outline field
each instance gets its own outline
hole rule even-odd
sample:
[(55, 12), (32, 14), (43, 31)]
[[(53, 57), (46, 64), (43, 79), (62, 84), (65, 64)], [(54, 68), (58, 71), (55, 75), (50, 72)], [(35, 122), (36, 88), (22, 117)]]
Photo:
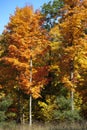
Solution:
[(67, 123), (53, 124), (46, 124), (42, 125), (44, 124), (38, 124), (40, 123), (36, 124), (36, 123), (31, 126), (33, 127), (31, 127), (27, 124), (22, 124), (18, 125), (14, 123), (2, 123), (0, 126), (0, 130), (87, 130), (87, 122), (83, 122), (79, 123)]

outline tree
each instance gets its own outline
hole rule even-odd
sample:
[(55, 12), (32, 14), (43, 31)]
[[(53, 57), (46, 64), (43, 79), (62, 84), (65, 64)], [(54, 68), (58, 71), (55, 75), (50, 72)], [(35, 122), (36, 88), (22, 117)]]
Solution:
[(56, 108), (54, 111), (54, 119), (57, 121), (78, 121), (82, 119), (79, 114), (79, 111), (75, 109), (73, 113), (70, 109), (71, 105), (71, 100), (70, 99), (63, 96), (59, 96), (61, 97), (57, 97), (56, 102), (55, 100)]
[[(76, 0), (72, 1), (74, 0), (68, 1), (70, 0), (64, 0), (64, 4), (65, 4), (64, 8), (61, 10), (64, 12), (62, 17), (61, 22), (59, 25), (60, 31), (62, 35), (61, 34), (62, 43), (61, 60), (60, 65), (62, 80), (71, 91), (72, 101), (72, 110), (74, 109), (73, 96), (74, 96), (73, 94), (76, 89), (77, 86), (78, 88), (77, 84), (79, 84), (80, 72), (79, 70), (82, 70), (81, 67), (82, 66), (87, 62), (86, 55), (87, 48), (86, 47), (86, 38), (87, 36), (85, 31), (83, 30), (86, 30), (86, 26), (87, 18), (86, 13), (87, 15), (87, 9), (83, 4), (84, 1)], [(82, 61), (84, 62), (79, 62), (78, 64), (78, 61)], [(80, 63), (80, 67), (79, 65)]]
[(51, 40), (50, 44), (49, 55), (48, 63), (50, 67), (49, 70), (49, 76), (48, 74), (49, 81), (49, 85), (48, 83), (46, 87), (45, 88), (45, 89), (42, 94), (44, 96), (46, 94), (54, 95), (58, 93), (60, 84), (62, 85), (59, 80), (59, 68), (58, 64), (59, 60), (58, 62), (59, 58), (58, 60), (59, 54), (59, 49), (60, 43), (59, 39), (60, 35), (59, 32), (59, 28), (56, 26), (54, 25), (58, 24), (58, 20), (61, 16), (61, 14), (60, 10), (63, 6), (63, 1), (59, 0), (54, 0), (52, 1), (47, 2), (49, 3), (44, 3), (42, 7), (41, 12), (44, 17), (43, 27), (47, 29), (49, 33), (50, 37), (50, 42)]
[[(10, 17), (10, 20), (7, 26), (6, 27), (6, 31), (5, 29), (4, 34), (7, 38), (7, 55), (2, 58), (2, 61), (6, 64), (8, 64), (11, 68), (17, 72), (16, 79), (15, 79), (18, 85), (19, 92), (21, 88), (25, 93), (30, 94), (30, 98), (31, 96), (31, 95), (35, 98), (39, 97), (40, 96), (40, 92), (41, 90), (48, 81), (47, 82), (48, 69), (48, 65), (47, 67), (46, 63), (42, 62), (45, 58), (47, 55), (49, 48), (49, 40), (48, 42), (49, 37), (46, 31), (42, 29), (42, 24), (41, 19), (42, 17), (39, 11), (38, 11), (34, 13), (33, 8), (30, 6), (26, 6), (23, 8), (19, 8), (17, 7), (15, 12), (13, 16), (12, 14)], [(31, 101), (30, 104), (31, 106)], [(33, 67), (32, 65), (33, 63)], [(30, 123), (31, 125), (31, 122)]]
[(44, 3), (41, 9), (41, 12), (44, 17), (44, 22), (43, 27), (44, 27), (49, 31), (57, 22), (58, 24), (58, 20), (61, 16), (60, 10), (63, 6), (64, 5), (63, 0), (54, 0), (52, 1), (47, 2), (49, 3)]

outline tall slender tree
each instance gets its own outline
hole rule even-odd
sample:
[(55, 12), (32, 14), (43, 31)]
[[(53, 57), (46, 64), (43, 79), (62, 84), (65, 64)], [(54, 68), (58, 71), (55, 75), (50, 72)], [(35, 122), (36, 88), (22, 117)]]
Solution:
[[(63, 82), (67, 84), (65, 85), (71, 90), (72, 106), (71, 106), (73, 111), (74, 109), (74, 100), (73, 102), (74, 90), (76, 89), (79, 75), (78, 67), (80, 70), (81, 68), (79, 68), (78, 63), (77, 61), (81, 58), (82, 62), (84, 58), (81, 57), (86, 57), (86, 36), (87, 38), (85, 31), (84, 31), (86, 27), (85, 24), (87, 22), (87, 18), (86, 13), (87, 15), (87, 9), (83, 4), (84, 1), (76, 0), (72, 1), (74, 0), (68, 1), (70, 0), (64, 0), (64, 5), (65, 5), (63, 9), (62, 8), (63, 14), (63, 18), (62, 16), (61, 23), (59, 24), (61, 35), (62, 33), (62, 45), (63, 45), (61, 57), (62, 58), (61, 62), (61, 66), (62, 78)], [(84, 52), (83, 56), (81, 56), (81, 49), (83, 53)], [(87, 62), (86, 60), (85, 58), (85, 62)]]
[(30, 6), (26, 6), (23, 8), (19, 8), (17, 7), (15, 12), (13, 16), (12, 14), (10, 17), (10, 20), (7, 26), (6, 27), (6, 31), (5, 29), (4, 34), (7, 38), (7, 55), (2, 58), (2, 61), (4, 61), (4, 63), (9, 65), (12, 69), (17, 71), (17, 73), (16, 80), (19, 87), (19, 91), (21, 89), (28, 94), (30, 94), (30, 126), (32, 123), (32, 114), (31, 116), (32, 110), (31, 106), (32, 96), (35, 98), (36, 98), (40, 96), (40, 92), (41, 90), (47, 82), (48, 68), (49, 67), (45, 64), (47, 63), (42, 62), (45, 58), (47, 55), (49, 48), (49, 40), (48, 42), (49, 37), (46, 31), (42, 29), (42, 23), (41, 19), (42, 17), (39, 11), (38, 11), (34, 13), (33, 9), (34, 8)]

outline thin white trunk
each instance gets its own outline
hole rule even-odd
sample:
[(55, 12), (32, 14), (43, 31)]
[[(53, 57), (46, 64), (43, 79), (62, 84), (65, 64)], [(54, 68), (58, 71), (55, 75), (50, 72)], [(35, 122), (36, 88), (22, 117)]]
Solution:
[[(73, 112), (74, 108), (74, 92), (75, 91), (71, 90), (71, 109)], [(74, 77), (73, 72), (71, 72), (71, 81), (72, 81)]]
[[(29, 105), (29, 123), (31, 127), (32, 124), (32, 94), (30, 94)], [(32, 57), (30, 57), (30, 83), (32, 83)]]
[(30, 104), (28, 105), (30, 105), (29, 118), (29, 123), (31, 127), (32, 123), (32, 95), (30, 93)]
[(25, 124), (25, 116), (23, 112), (22, 119), (22, 123)]
[(71, 91), (71, 109), (73, 112), (74, 108), (74, 93), (75, 92)]

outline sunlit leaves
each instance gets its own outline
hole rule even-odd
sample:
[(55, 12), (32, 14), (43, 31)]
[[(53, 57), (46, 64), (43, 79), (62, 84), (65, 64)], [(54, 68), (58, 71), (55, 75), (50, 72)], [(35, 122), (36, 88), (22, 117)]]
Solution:
[[(5, 32), (4, 32), (7, 37), (7, 42), (8, 46), (7, 50), (8, 52), (6, 56), (2, 58), (2, 61), (9, 65), (12, 69), (17, 71), (17, 79), (16, 77), (17, 82), (22, 90), (23, 90), (28, 94), (32, 93), (33, 97), (37, 98), (40, 94), (40, 92), (44, 84), (46, 84), (48, 68), (43, 66), (44, 65), (46, 66), (46, 62), (45, 64), (43, 64), (43, 60), (47, 54), (48, 50), (49, 50), (50, 42), (48, 41), (49, 37), (49, 36), (46, 31), (42, 29), (41, 20), (42, 17), (39, 11), (35, 12), (33, 11), (33, 7), (29, 6), (25, 6), (24, 8), (16, 8), (15, 14), (10, 16), (10, 20), (6, 28)], [(30, 82), (30, 74), (31, 69), (30, 60), (32, 56), (33, 67), (32, 68), (32, 74), (33, 80), (31, 84)], [(40, 64), (38, 63), (41, 62)], [(42, 55), (42, 59), (41, 57)], [(42, 66), (41, 64), (42, 62)], [(39, 58), (41, 59), (38, 59)]]

